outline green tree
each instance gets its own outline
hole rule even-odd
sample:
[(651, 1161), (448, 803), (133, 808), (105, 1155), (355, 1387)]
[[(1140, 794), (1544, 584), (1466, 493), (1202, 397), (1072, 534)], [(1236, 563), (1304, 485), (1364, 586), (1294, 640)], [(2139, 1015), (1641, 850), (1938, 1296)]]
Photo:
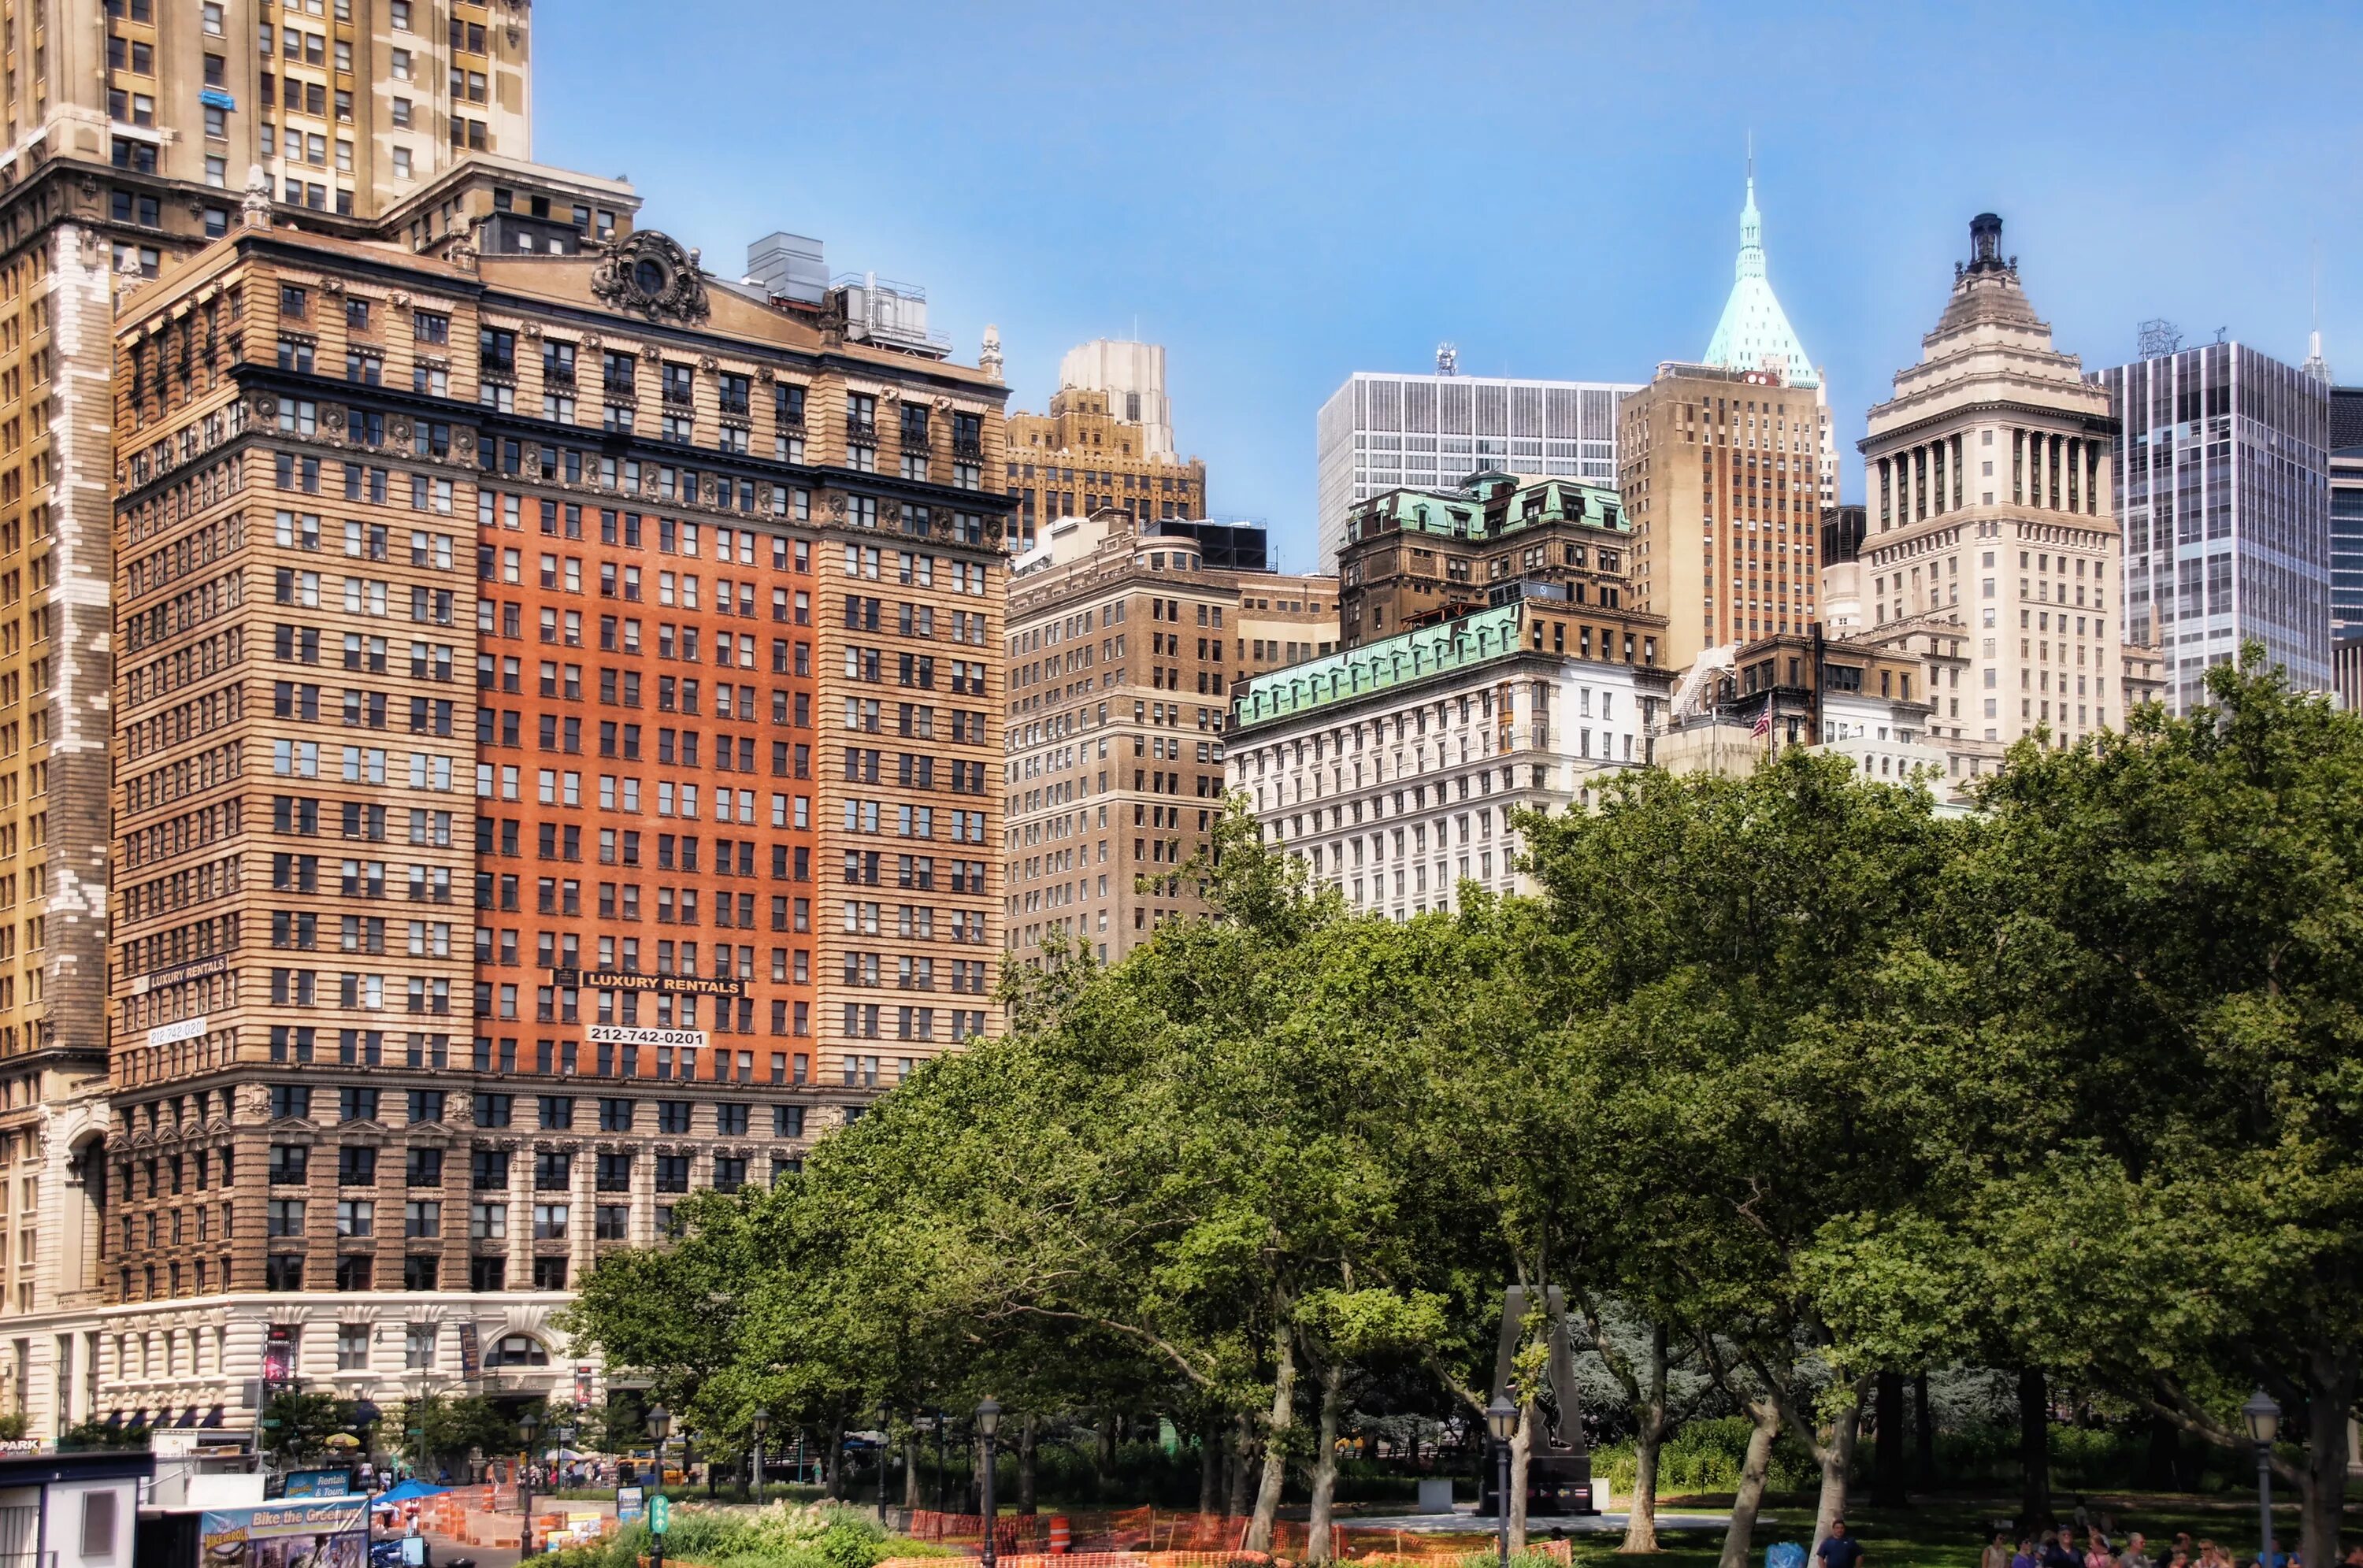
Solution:
[(2029, 1079), (2062, 1109), (2057, 1144), (2040, 1158), (1998, 1161), (1965, 1245), (2012, 1333), (2047, 1364), (2089, 1366), (2111, 1386), (2185, 1430), (2237, 1451), (2248, 1444), (2235, 1408), (2259, 1384), (2280, 1400), (2302, 1459), (2275, 1462), (2300, 1492), (2305, 1560), (2335, 1561), (2363, 1342), (2363, 721), (2289, 688), (2251, 646), (2238, 665), (2208, 671), (2209, 702), (2178, 720), (2152, 707), (2130, 717), (2126, 732), (2065, 752), (2022, 747), (1985, 794), (1995, 829), (1969, 896), (1994, 918), (1992, 971), (2010, 1005), (2054, 1053)]
[[(1955, 977), (1925, 946), (1932, 887), (1955, 852), (1954, 834), (1924, 790), (1864, 782), (1842, 759), (1790, 752), (1744, 778), (1674, 777), (1652, 770), (1617, 779), (1596, 812), (1525, 822), (1534, 866), (1579, 972), (1573, 984), (1595, 1005), (1574, 1023), (1602, 1110), (1590, 1133), (1625, 1167), (1611, 1202), (1647, 1221), (1618, 1235), (1655, 1317), (1683, 1326), (1736, 1401), (1755, 1408), (1765, 1457), (1776, 1417), (1805, 1441), (1823, 1474), (1815, 1541), (1843, 1508), (1861, 1396), (1875, 1365), (1848, 1356), (1831, 1320), (1834, 1282), (1815, 1249), (1850, 1216), (1907, 1214), (1942, 1189), (1946, 1154), (1960, 1131), (1959, 1086), (1973, 1065), (1949, 994)], [(1753, 1518), (1736, 1508), (1725, 1560), (1744, 1558)]]

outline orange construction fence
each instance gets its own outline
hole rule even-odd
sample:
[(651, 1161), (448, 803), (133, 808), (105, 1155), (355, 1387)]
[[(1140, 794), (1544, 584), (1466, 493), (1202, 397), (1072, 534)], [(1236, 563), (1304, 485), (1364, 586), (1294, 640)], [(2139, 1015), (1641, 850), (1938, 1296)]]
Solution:
[[(1275, 1520), (1269, 1554), (1248, 1552), (1244, 1546), (1251, 1522), (1249, 1517), (1143, 1508), (1070, 1516), (1000, 1516), (995, 1521), (996, 1560), (1006, 1568), (1197, 1568), (1206, 1563), (1259, 1562), (1272, 1557), (1302, 1562), (1309, 1547), (1309, 1525), (1302, 1520)], [(1492, 1529), (1478, 1520), (1469, 1531), (1431, 1532), (1355, 1526), (1348, 1519), (1333, 1526), (1332, 1550), (1338, 1558), (1419, 1563), (1455, 1559), (1482, 1549)], [(904, 1532), (915, 1539), (949, 1543), (982, 1542), (983, 1517), (920, 1510), (914, 1513)], [(1560, 1562), (1572, 1562), (1570, 1542), (1532, 1540), (1529, 1548)]]

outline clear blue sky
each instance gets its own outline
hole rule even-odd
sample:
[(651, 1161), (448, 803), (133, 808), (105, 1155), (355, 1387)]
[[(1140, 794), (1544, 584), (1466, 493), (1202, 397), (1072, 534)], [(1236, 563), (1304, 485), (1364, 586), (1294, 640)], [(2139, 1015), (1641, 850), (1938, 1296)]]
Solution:
[(1439, 338), (1457, 342), (1464, 372), (1631, 380), (1703, 351), (1730, 282), (1746, 138), (1752, 127), (1771, 281), (1833, 390), (1850, 500), (1860, 499), (1850, 444), (1939, 311), (1971, 215), (1999, 211), (2034, 304), (2091, 368), (2131, 358), (2138, 320), (2163, 315), (2201, 341), (2219, 328), (2294, 362), (2304, 356), (2316, 253), (2325, 353), (2342, 381), (2363, 381), (2363, 7), (2316, 6), (1532, 6), (1256, 4), (816, 6), (768, 0), (549, 0), (536, 7), (537, 158), (636, 182), (643, 218), (736, 271), (749, 239), (778, 227), (823, 237), (829, 265), (925, 284), (935, 326), (972, 362), (986, 322), (1002, 330), (1015, 407), (1042, 408), (1064, 348), (1100, 335), (1165, 343), (1180, 446), (1208, 462), (1213, 511), (1268, 520), (1292, 569), (1311, 565), (1315, 410), (1349, 370), (1425, 369)]

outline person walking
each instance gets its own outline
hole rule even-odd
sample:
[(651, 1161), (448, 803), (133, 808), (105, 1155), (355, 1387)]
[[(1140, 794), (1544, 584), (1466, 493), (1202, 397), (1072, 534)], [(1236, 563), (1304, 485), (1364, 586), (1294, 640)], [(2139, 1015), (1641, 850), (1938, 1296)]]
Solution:
[(2003, 1531), (1994, 1531), (1981, 1554), (1980, 1568), (2012, 1568), (2012, 1552)]

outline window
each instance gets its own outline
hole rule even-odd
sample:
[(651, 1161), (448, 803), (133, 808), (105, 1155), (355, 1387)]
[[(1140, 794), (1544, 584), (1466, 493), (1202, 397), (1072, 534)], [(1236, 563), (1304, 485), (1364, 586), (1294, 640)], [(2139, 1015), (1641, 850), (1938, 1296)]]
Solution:
[(405, 1325), (405, 1369), (418, 1370), (432, 1370), (436, 1365), (439, 1326), (432, 1322), (416, 1322)]
[(372, 1326), (365, 1323), (341, 1323), (338, 1325), (337, 1364), (338, 1371), (368, 1370)]
[(508, 1335), (496, 1342), (485, 1358), (486, 1366), (543, 1366), (549, 1364), (548, 1351), (538, 1341), (527, 1335)]

